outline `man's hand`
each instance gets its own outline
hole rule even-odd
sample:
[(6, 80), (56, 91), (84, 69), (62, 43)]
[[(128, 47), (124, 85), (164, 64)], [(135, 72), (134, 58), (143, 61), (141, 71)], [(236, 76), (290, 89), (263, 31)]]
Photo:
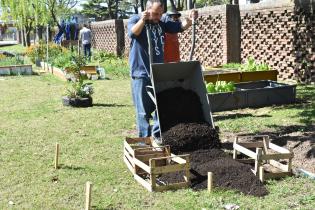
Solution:
[(198, 17), (198, 10), (193, 10), (195, 9), (191, 10), (190, 15), (189, 16), (190, 20), (196, 20)]
[(150, 14), (147, 10), (141, 13), (141, 17), (137, 23), (131, 28), (132, 33), (136, 35), (136, 36), (140, 35), (140, 34), (142, 31), (147, 20), (149, 20)]
[(192, 20), (196, 20), (198, 17), (198, 11), (193, 9), (193, 10), (190, 11), (189, 18), (185, 18), (183, 22), (182, 23), (182, 29), (185, 30), (189, 28), (192, 24)]
[(147, 10), (145, 12), (144, 10), (141, 14), (141, 19), (144, 23), (146, 20), (149, 20), (150, 14)]

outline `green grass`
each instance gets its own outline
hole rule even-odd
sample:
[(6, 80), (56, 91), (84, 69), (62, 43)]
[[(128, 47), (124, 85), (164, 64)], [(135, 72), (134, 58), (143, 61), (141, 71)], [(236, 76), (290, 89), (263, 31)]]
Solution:
[[(278, 181), (271, 181), (266, 185), (271, 194), (263, 198), (257, 198), (243, 195), (229, 191), (217, 190), (209, 195), (205, 190), (196, 192), (189, 189), (159, 193), (149, 193), (134, 180), (122, 160), (123, 138), (135, 129), (135, 119), (134, 110), (131, 99), (129, 80), (106, 80), (94, 82), (95, 92), (93, 98), (95, 106), (91, 108), (70, 108), (62, 106), (61, 97), (65, 88), (65, 83), (49, 75), (25, 77), (20, 76), (12, 77), (5, 77), (0, 82), (1, 95), (0, 100), (0, 165), (0, 209), (84, 209), (85, 195), (84, 189), (86, 181), (93, 181), (92, 196), (92, 205), (97, 209), (221, 209), (224, 204), (233, 203), (238, 205), (243, 209), (313, 209), (315, 201), (315, 181), (303, 178), (288, 178)], [(299, 87), (299, 97), (310, 101), (307, 103), (285, 106), (216, 114), (216, 122), (220, 127), (222, 132), (250, 132), (274, 129), (273, 125), (307, 127), (314, 122), (314, 100), (315, 88), (309, 87)], [(61, 153), (60, 158), (61, 168), (57, 171), (53, 169), (55, 142), (61, 143)], [(9, 201), (13, 201), (15, 205), (9, 205)]]
[(19, 44), (18, 45), (14, 45), (10, 46), (0, 47), (0, 50), (7, 51), (14, 53), (24, 53), (26, 51), (26, 47), (22, 46), (24, 45)]

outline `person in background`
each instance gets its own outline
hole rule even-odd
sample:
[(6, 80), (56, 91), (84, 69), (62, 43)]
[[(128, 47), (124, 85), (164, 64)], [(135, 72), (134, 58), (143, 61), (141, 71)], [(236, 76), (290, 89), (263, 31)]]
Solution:
[[(164, 61), (165, 63), (174, 62), (179, 62), (180, 60), (179, 42), (177, 33), (165, 33), (164, 53)], [(166, 17), (164, 18), (168, 18), (171, 20), (169, 21), (178, 22), (180, 21), (179, 19), (181, 15), (176, 9), (172, 9), (172, 10), (166, 13)]]
[[(192, 25), (192, 18), (196, 18), (198, 15), (197, 11), (193, 10), (191, 11), (190, 18), (185, 19), (182, 23), (170, 21), (166, 19), (161, 20), (163, 12), (163, 4), (161, 0), (148, 0), (146, 6), (146, 10), (139, 15), (138, 14), (131, 17), (128, 21), (128, 35), (131, 39), (129, 58), (131, 81), (132, 96), (136, 111), (137, 128), (139, 137), (148, 137), (153, 136), (155, 140), (159, 143), (160, 137), (159, 123), (155, 109), (155, 105), (149, 96), (146, 89), (147, 86), (151, 86), (150, 73), (150, 66), (146, 28), (149, 29), (151, 36), (153, 63), (164, 63), (164, 42), (165, 32), (170, 33), (177, 33), (187, 29)], [(150, 120), (154, 111), (153, 119), (154, 123), (152, 127), (150, 125)]]
[(87, 24), (84, 24), (82, 29), (80, 30), (79, 35), (79, 41), (81, 41), (84, 54), (85, 57), (90, 61), (91, 61), (91, 36), (92, 38), (91, 30), (89, 29)]

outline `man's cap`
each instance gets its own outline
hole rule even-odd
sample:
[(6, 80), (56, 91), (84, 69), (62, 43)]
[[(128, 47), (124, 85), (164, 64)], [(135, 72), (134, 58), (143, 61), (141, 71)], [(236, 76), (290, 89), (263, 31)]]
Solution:
[(180, 14), (177, 10), (170, 10), (172, 11), (168, 11), (167, 14), (169, 16), (175, 15), (180, 16), (181, 16), (181, 12)]

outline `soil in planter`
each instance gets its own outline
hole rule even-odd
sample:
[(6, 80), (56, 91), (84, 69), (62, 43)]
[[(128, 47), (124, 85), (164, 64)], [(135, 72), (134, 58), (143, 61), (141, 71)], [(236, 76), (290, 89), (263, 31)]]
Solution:
[(216, 148), (220, 148), (220, 142), (218, 132), (219, 131), (214, 129), (206, 123), (181, 123), (174, 126), (167, 131), (162, 133), (163, 139), (165, 145), (170, 145), (172, 153), (177, 153), (188, 152), (197, 150), (202, 149)]
[[(243, 193), (247, 195), (259, 196), (263, 196), (268, 194), (267, 190), (257, 177), (250, 171), (251, 167), (248, 165), (240, 163), (234, 160), (228, 155), (221, 150), (217, 149), (212, 149), (208, 150), (202, 150), (194, 151), (191, 155), (191, 187), (196, 190), (207, 189), (207, 172), (213, 172), (214, 180), (214, 186), (216, 187), (235, 190)], [(160, 178), (163, 182), (170, 183), (179, 182), (183, 181), (183, 173), (170, 173), (161, 176)]]

